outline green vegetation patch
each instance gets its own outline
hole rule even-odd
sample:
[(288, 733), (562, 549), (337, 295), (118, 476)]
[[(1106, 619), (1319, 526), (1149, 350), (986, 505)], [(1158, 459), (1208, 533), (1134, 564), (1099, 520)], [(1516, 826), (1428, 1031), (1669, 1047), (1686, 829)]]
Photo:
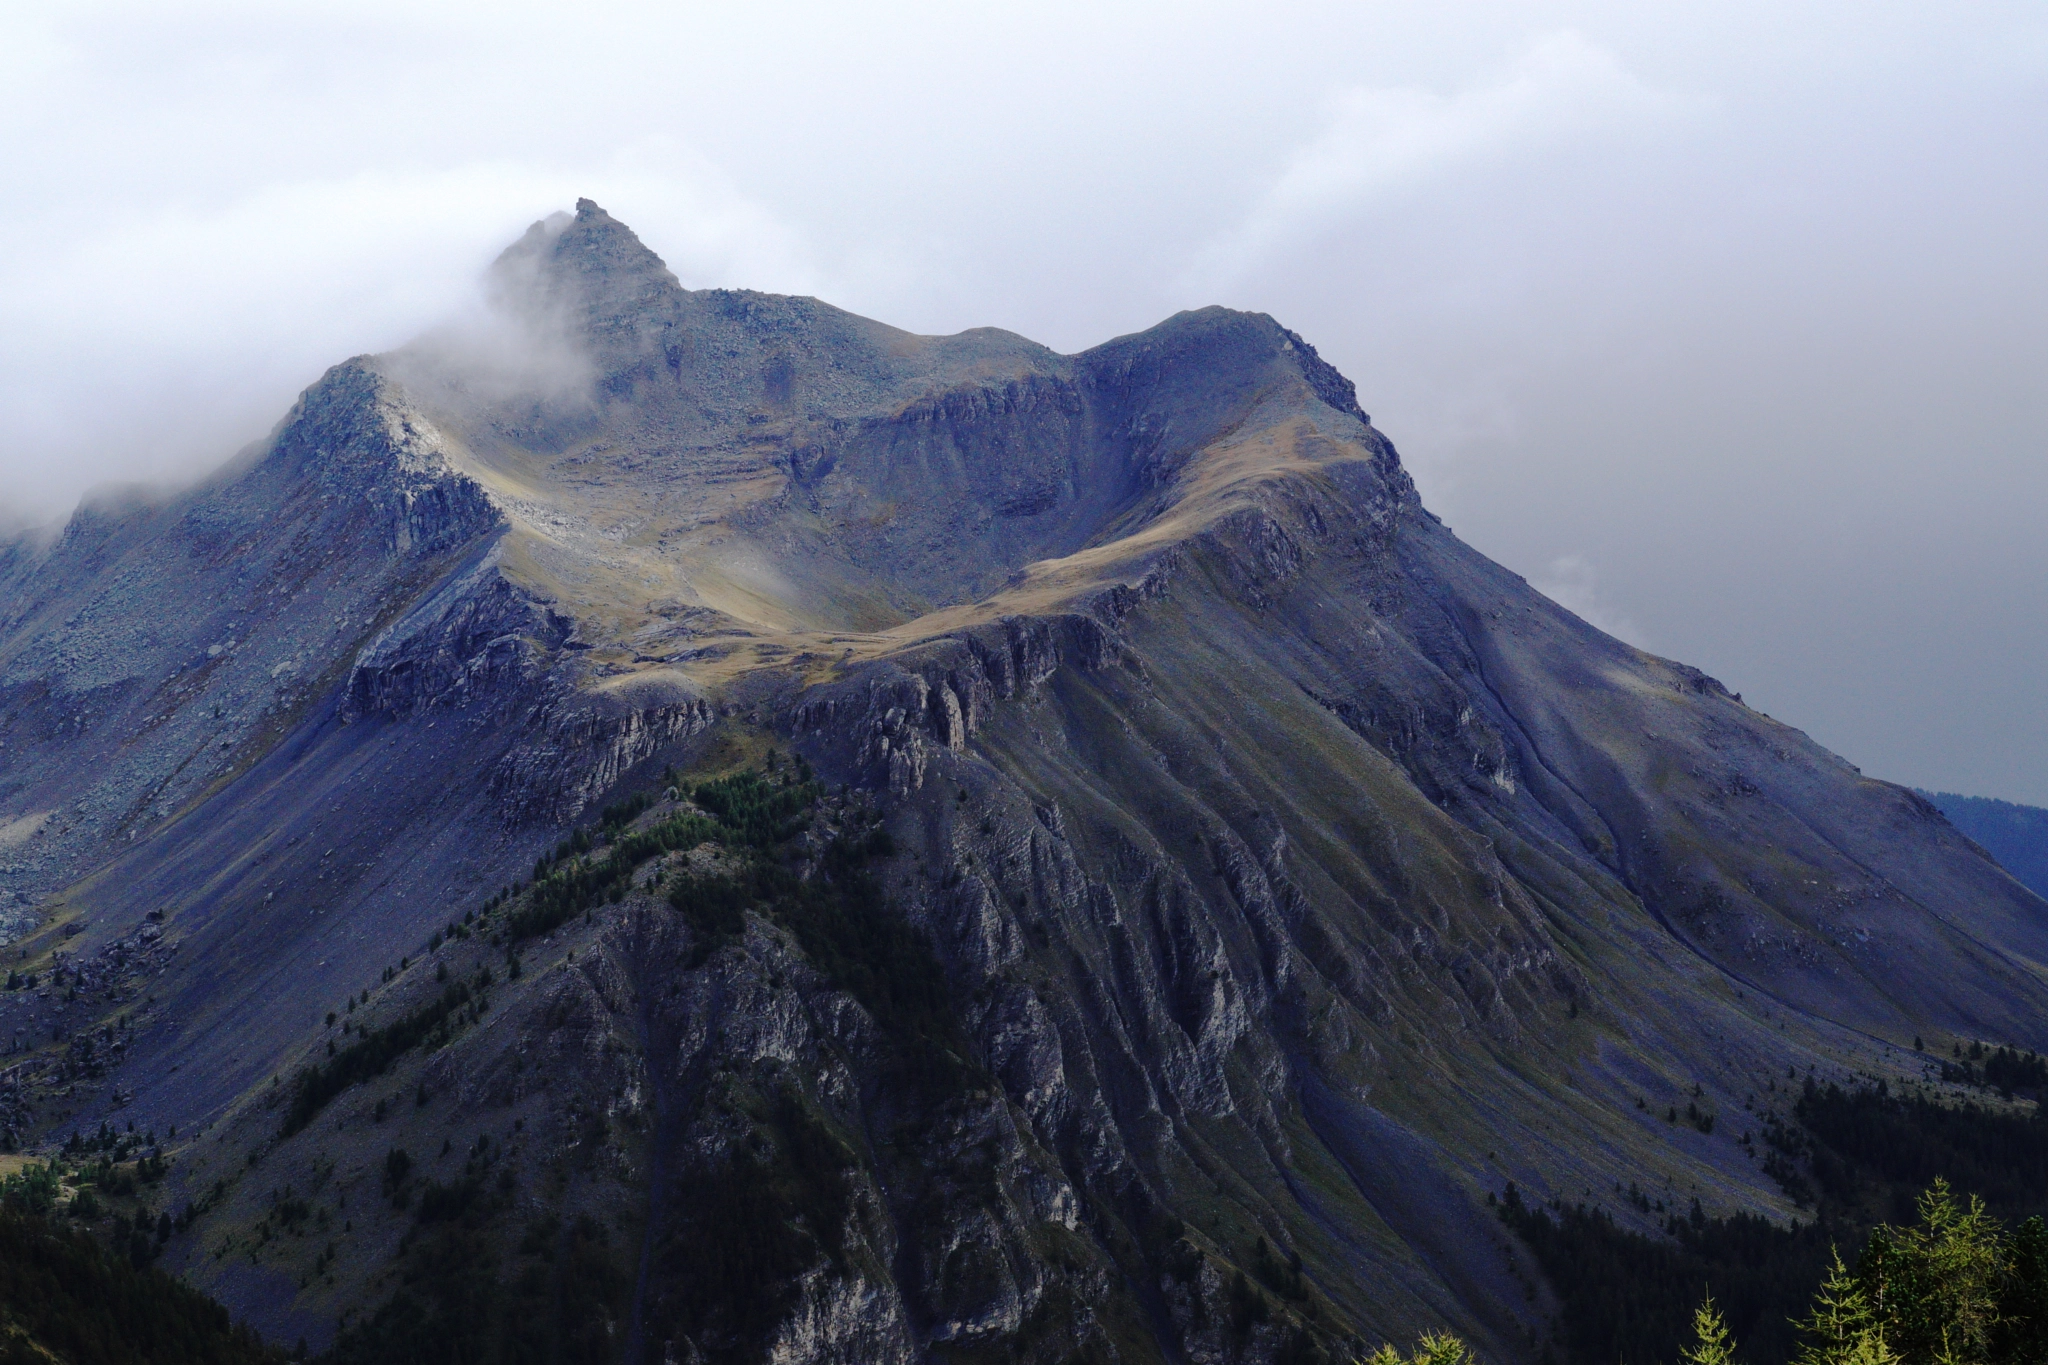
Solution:
[(810, 777), (808, 765), (799, 760), (796, 771), (785, 782), (756, 770), (748, 770), (698, 785), (691, 794), (695, 803), (713, 815), (738, 843), (764, 850), (789, 839), (807, 827), (809, 807), (823, 794), (823, 786)]
[[(700, 812), (678, 812), (637, 831), (629, 827), (654, 804), (645, 797), (607, 807), (595, 830), (578, 831), (536, 867), (534, 884), (505, 920), (508, 943), (545, 932), (630, 889), (636, 869), (653, 857), (713, 842), (727, 850), (719, 874), (678, 879), (668, 887), (668, 903), (693, 931), (696, 964), (743, 933), (750, 910), (780, 924), (829, 983), (853, 995), (877, 1022), (899, 1069), (928, 1100), (949, 1096), (977, 1073), (951, 1007), (944, 972), (925, 937), (892, 908), (868, 864), (895, 851), (889, 836), (869, 816), (826, 846), (811, 876), (802, 876), (780, 847), (809, 826), (823, 790), (800, 761), (780, 773), (749, 771), (698, 784), (690, 793)], [(516, 1246), (491, 1230), (512, 1208), (509, 1176), (488, 1170), (493, 1150), (481, 1137), (459, 1178), (446, 1182), (420, 1178), (410, 1157), (395, 1148), (384, 1158), (383, 1193), (414, 1216), (398, 1262), (402, 1288), (376, 1315), (343, 1331), (330, 1357), (338, 1365), (441, 1359), (489, 1362), (612, 1360), (618, 1356), (629, 1279), (597, 1223), (538, 1222)], [(687, 1336), (709, 1361), (758, 1360), (770, 1332), (788, 1315), (804, 1271), (843, 1261), (857, 1155), (791, 1084), (767, 1092), (726, 1089), (718, 1103), (745, 1119), (745, 1134), (715, 1158), (686, 1157), (662, 1205), (677, 1212), (654, 1240), (646, 1319), (649, 1341)], [(432, 1038), (467, 1006), (460, 982), (438, 999), (302, 1074), (293, 1091), (290, 1132), (343, 1089), (384, 1071), (406, 1050)]]
[(1983, 1197), (1994, 1213), (2013, 1220), (2048, 1212), (2048, 1118), (1972, 1104), (1946, 1105), (1920, 1096), (1895, 1094), (1883, 1083), (1855, 1090), (1809, 1082), (1793, 1110), (1794, 1123), (1770, 1122), (1765, 1131), (1772, 1158), (1765, 1166), (1796, 1200), (1819, 1208), (1824, 1216), (1870, 1224), (1884, 1218), (1903, 1222), (1912, 1216), (1918, 1192), (1942, 1177), (1963, 1191)]
[[(801, 759), (790, 773), (779, 777), (752, 769), (698, 784), (689, 794), (706, 815), (681, 811), (641, 831), (623, 833), (624, 827), (653, 804), (651, 794), (606, 807), (596, 833), (580, 829), (535, 866), (531, 896), (508, 920), (508, 935), (514, 942), (545, 934), (595, 906), (620, 899), (631, 889), (634, 872), (651, 858), (712, 842), (742, 849), (765, 850), (801, 832), (809, 823), (811, 810), (824, 791)], [(610, 837), (601, 857), (590, 857), (599, 837)]]
[(1501, 1217), (1524, 1239), (1561, 1302), (1556, 1341), (1568, 1361), (1609, 1365), (1621, 1361), (1673, 1360), (1686, 1342), (1693, 1310), (1709, 1293), (1721, 1307), (1752, 1362), (1788, 1361), (1797, 1343), (1791, 1325), (1827, 1272), (1832, 1244), (1830, 1230), (1812, 1222), (1788, 1229), (1749, 1213), (1709, 1219), (1695, 1202), (1689, 1216), (1667, 1224), (1670, 1240), (1655, 1239), (1619, 1226), (1607, 1211), (1582, 1205), (1547, 1210), (1526, 1205), (1511, 1183), (1500, 1207)]
[(1954, 1050), (1956, 1061), (1941, 1063), (1941, 1080), (1995, 1090), (2008, 1102), (2019, 1094), (2038, 1100), (2048, 1098), (2048, 1061), (2036, 1053), (2003, 1046), (1988, 1049), (1980, 1042), (1972, 1042), (1966, 1054), (1959, 1043)]
[(37, 1163), (31, 1162), (15, 1173), (0, 1179), (0, 1207), (16, 1212), (45, 1216), (52, 1211), (62, 1190), (59, 1167), (53, 1162)]
[(459, 1361), (469, 1365), (609, 1365), (618, 1358), (624, 1308), (630, 1281), (607, 1229), (587, 1215), (567, 1223), (550, 1216), (530, 1225), (509, 1257), (502, 1256), (486, 1222), (484, 1201), (471, 1201), (461, 1214), (424, 1224), (408, 1244), (399, 1292), (367, 1320), (344, 1329), (322, 1361), (329, 1365), (413, 1365), (427, 1361)]
[(487, 992), (492, 984), (491, 968), (484, 966), (473, 980), (450, 983), (434, 1001), (364, 1035), (323, 1062), (307, 1068), (297, 1075), (281, 1135), (287, 1137), (305, 1128), (326, 1104), (352, 1086), (382, 1074), (405, 1053), (425, 1042), (445, 1043), (465, 1020), (480, 1016), (488, 1007)]
[(554, 858), (538, 864), (533, 886), (527, 901), (509, 916), (507, 924), (510, 939), (518, 941), (547, 933), (595, 906), (621, 898), (630, 888), (635, 870), (653, 857), (717, 841), (723, 832), (717, 822), (700, 815), (679, 812), (645, 830), (626, 834), (611, 843), (602, 857), (591, 859), (570, 840)]
[(402, 1240), (397, 1267), (400, 1288), (372, 1316), (343, 1328), (322, 1365), (414, 1365), (418, 1362), (463, 1362), (467, 1365), (605, 1365), (618, 1359), (630, 1279), (611, 1231), (591, 1216), (540, 1215), (520, 1229), (503, 1226), (518, 1204), (518, 1185), (500, 1144), (481, 1134), (470, 1148), (460, 1172), (450, 1181), (418, 1177), (413, 1159), (402, 1149), (389, 1149), (382, 1166), (382, 1191), (396, 1208), (413, 1210), (413, 1225)]
[(167, 1274), (110, 1253), (91, 1235), (11, 1207), (0, 1209), (0, 1364), (47, 1365), (54, 1360), (69, 1365), (129, 1365), (140, 1360), (156, 1365), (263, 1365), (288, 1359), (282, 1351), (266, 1347), (250, 1328), (233, 1324), (225, 1307)]
[[(1894, 1225), (1958, 1218), (1948, 1184), (1982, 1200), (1982, 1217), (1967, 1233), (1984, 1257), (1994, 1242), (2024, 1280), (2041, 1235), (2038, 1215), (2048, 1211), (2048, 1119), (1971, 1105), (1951, 1106), (1895, 1093), (1882, 1083), (1856, 1090), (1807, 1083), (1788, 1120), (1768, 1119), (1766, 1170), (1815, 1215), (1786, 1228), (1747, 1213), (1709, 1219), (1695, 1204), (1687, 1215), (1669, 1214), (1662, 1239), (1620, 1227), (1608, 1212), (1584, 1205), (1532, 1208), (1510, 1186), (1500, 1212), (1530, 1248), (1561, 1301), (1555, 1345), (1573, 1365), (1674, 1360), (1693, 1332), (1690, 1320), (1708, 1295), (1749, 1365), (1777, 1365), (1795, 1359), (1802, 1346), (1793, 1323), (1830, 1281), (1837, 1247), (1865, 1246), (1855, 1274), (1882, 1274), (1883, 1247), (1905, 1245)], [(1993, 1217), (2019, 1223), (2012, 1234), (1991, 1235)], [(1946, 1203), (1931, 1211), (1922, 1193), (1932, 1186)], [(2001, 1365), (2008, 1357), (1995, 1354), (1955, 1358)], [(1647, 1211), (1648, 1198), (1633, 1190), (1625, 1198)], [(2048, 1317), (2040, 1317), (2042, 1340), (2048, 1340)], [(1904, 1361), (1941, 1359), (1908, 1354)]]

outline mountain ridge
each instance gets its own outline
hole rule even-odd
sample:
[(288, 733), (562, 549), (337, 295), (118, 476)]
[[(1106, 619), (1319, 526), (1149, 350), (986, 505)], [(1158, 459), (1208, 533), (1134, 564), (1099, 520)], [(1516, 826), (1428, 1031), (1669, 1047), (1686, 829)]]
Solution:
[[(1505, 1181), (1560, 1198), (1646, 1180), (1717, 1209), (1791, 1210), (1736, 1131), (1794, 1069), (1917, 1078), (1916, 1036), (2042, 1045), (2048, 912), (1913, 792), (1873, 780), (1693, 670), (1607, 638), (1467, 547), (1429, 514), (1348, 380), (1265, 316), (1204, 308), (1070, 357), (994, 330), (919, 338), (805, 299), (685, 289), (628, 230), (586, 200), (568, 223), (538, 224), (496, 266), (508, 339), (442, 337), (331, 369), (252, 457), (166, 503), (77, 518), (53, 546), (0, 563), (0, 831), (27, 827), (0, 876), (36, 903), (23, 961), (152, 964), (80, 1000), (12, 997), (6, 1027), (40, 1038), (0, 1096), (18, 1143), (124, 1112), (182, 1132), (171, 1181), (206, 1210), (170, 1246), (175, 1264), (271, 1333), (367, 1351), (409, 1257), (460, 1232), (513, 1277), (536, 1227), (596, 1227), (629, 1297), (601, 1302), (619, 1351), (727, 1358), (918, 1360), (997, 1350), (1028, 1359), (1277, 1361), (1449, 1324), (1503, 1360), (1535, 1358), (1544, 1302), (1481, 1200)], [(524, 938), (511, 925), (575, 830), (595, 857), (666, 820), (707, 819), (703, 784), (751, 767), (791, 784), (797, 757), (821, 778), (807, 833), (762, 853), (734, 834), (649, 855), (618, 893)], [(283, 1135), (284, 1084), (352, 1040), (358, 1014), (390, 1027), (490, 967), (489, 1008)], [(751, 1172), (790, 1203), (751, 1317), (703, 1305), (688, 1286), (718, 1271), (677, 1241)], [(841, 920), (928, 944), (960, 1073), (938, 1085), (859, 952), (828, 934)], [(286, 1188), (354, 1228), (316, 1270), (313, 1244), (273, 1235)], [(722, 919), (676, 890), (738, 876), (761, 860), (752, 900)], [(436, 1222), (429, 1190), (473, 1188), (471, 1211)], [(1698, 1102), (1724, 1119), (1716, 1131), (1663, 1118)], [(627, 796), (654, 802), (620, 824), (592, 814)], [(79, 1060), (102, 1033), (118, 1064)], [(886, 961), (925, 982), (911, 946)]]

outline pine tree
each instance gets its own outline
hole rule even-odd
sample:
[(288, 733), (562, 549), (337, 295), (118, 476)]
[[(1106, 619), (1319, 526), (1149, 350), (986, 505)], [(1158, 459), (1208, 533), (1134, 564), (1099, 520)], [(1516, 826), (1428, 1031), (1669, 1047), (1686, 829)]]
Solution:
[(1469, 1348), (1462, 1340), (1448, 1333), (1431, 1333), (1423, 1336), (1418, 1343), (1414, 1354), (1404, 1359), (1392, 1345), (1383, 1345), (1363, 1361), (1361, 1365), (1474, 1365)]
[(1874, 1326), (1860, 1333), (1843, 1354), (1835, 1358), (1835, 1365), (1901, 1365), (1900, 1357), (1892, 1351), (1886, 1343), (1882, 1330)]
[(1994, 1333), (1997, 1344), (1991, 1358), (2001, 1365), (2021, 1365), (2038, 1356), (2043, 1341), (2048, 1341), (2048, 1225), (2036, 1215), (2022, 1222), (2005, 1240), (2006, 1274), (1998, 1305), (1999, 1320)]
[(1681, 1354), (1687, 1365), (1733, 1365), (1733, 1345), (1721, 1316), (1709, 1294), (1696, 1312), (1694, 1323), (1696, 1344)]
[(1862, 1365), (1866, 1357), (1872, 1360), (1890, 1359), (1889, 1355), (1871, 1356), (1870, 1351), (1886, 1351), (1882, 1331), (1865, 1292), (1836, 1252), (1829, 1275), (1818, 1292), (1812, 1313), (1799, 1327), (1807, 1339), (1796, 1365)]
[(1990, 1360), (2000, 1293), (2007, 1275), (2004, 1242), (1998, 1223), (1986, 1213), (1981, 1200), (1973, 1196), (1966, 1205), (1958, 1201), (1945, 1180), (1939, 1180), (1919, 1199), (1920, 1224), (1907, 1230), (1882, 1226), (1873, 1232), (1855, 1273), (1864, 1298), (1884, 1326), (1887, 1342), (1908, 1360), (1982, 1362)]

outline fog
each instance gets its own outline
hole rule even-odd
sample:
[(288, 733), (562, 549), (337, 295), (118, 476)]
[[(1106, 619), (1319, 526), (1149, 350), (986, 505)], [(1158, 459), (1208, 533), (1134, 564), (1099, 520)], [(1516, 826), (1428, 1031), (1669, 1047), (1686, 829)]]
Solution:
[(0, 161), (12, 190), (0, 231), (0, 518), (58, 519), (94, 483), (188, 478), (262, 434), (327, 364), (475, 315), (483, 267), (531, 222), (589, 195), (637, 230), (687, 283), (807, 293), (920, 332), (1000, 325), (1072, 351), (1211, 301), (1270, 312), (1350, 375), (1434, 507), (1462, 536), (1607, 630), (1703, 668), (1879, 777), (2048, 805), (2048, 555), (2040, 525), (2048, 500), (2048, 14), (2038, 6), (1247, 3), (825, 6), (351, 4), (12, 7), (0, 15)]

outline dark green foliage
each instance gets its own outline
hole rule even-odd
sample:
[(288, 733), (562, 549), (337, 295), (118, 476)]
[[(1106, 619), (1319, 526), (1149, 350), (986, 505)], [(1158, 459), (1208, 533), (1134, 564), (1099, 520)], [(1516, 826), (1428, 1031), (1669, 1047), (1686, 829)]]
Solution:
[(744, 911), (751, 906), (765, 902), (775, 895), (772, 870), (759, 864), (738, 875), (692, 878), (680, 882), (670, 891), (669, 904), (690, 924), (695, 942), (690, 967), (700, 965), (714, 950), (738, 939), (744, 929)]
[(12, 1209), (0, 1212), (0, 1365), (47, 1365), (52, 1355), (69, 1365), (243, 1365), (284, 1361), (284, 1352), (264, 1346), (250, 1329), (232, 1324), (226, 1308), (160, 1271), (138, 1267), (130, 1257), (112, 1255), (88, 1234)]
[[(635, 869), (652, 857), (710, 841), (725, 845), (727, 872), (674, 882), (668, 902), (690, 925), (697, 962), (741, 935), (750, 909), (784, 925), (822, 976), (867, 1008), (914, 1087), (930, 1098), (948, 1095), (974, 1073), (950, 1005), (944, 974), (925, 939), (889, 906), (867, 863), (895, 852), (888, 834), (875, 826), (833, 842), (808, 878), (784, 862), (774, 848), (806, 827), (821, 790), (800, 763), (793, 774), (744, 773), (698, 785), (691, 796), (710, 815), (674, 814), (641, 831), (624, 832), (645, 805), (612, 807), (594, 835), (582, 830), (539, 866), (530, 896), (506, 921), (508, 962), (517, 977), (517, 940), (549, 931), (630, 888)], [(373, 1319), (346, 1330), (332, 1355), (336, 1365), (448, 1359), (466, 1362), (615, 1359), (621, 1346), (616, 1319), (629, 1285), (601, 1245), (595, 1224), (565, 1233), (556, 1225), (533, 1225), (512, 1257), (493, 1251), (509, 1243), (487, 1232), (510, 1205), (509, 1177), (488, 1172), (494, 1149), (480, 1137), (460, 1177), (446, 1183), (413, 1177), (410, 1161), (388, 1173), (387, 1188), (413, 1209), (415, 1223), (400, 1264), (405, 1287)], [(766, 1335), (789, 1311), (802, 1272), (842, 1256), (855, 1155), (794, 1090), (771, 1090), (771, 1098), (723, 1098), (751, 1117), (751, 1132), (713, 1162), (690, 1156), (662, 1205), (677, 1216), (655, 1236), (647, 1314), (649, 1340), (691, 1338), (710, 1361), (758, 1359)], [(506, 1326), (533, 1314), (529, 1304), (544, 1304), (556, 1325), (543, 1332)], [(604, 1119), (592, 1114), (584, 1147), (602, 1145)]]
[(2024, 1346), (2048, 1341), (2048, 1223), (2036, 1215), (2023, 1222), (2007, 1237), (2004, 1250), (2009, 1275), (2001, 1288), (1999, 1307), (2001, 1323), (1993, 1345), (2014, 1360), (2022, 1359)]
[[(507, 928), (512, 942), (547, 933), (597, 905), (618, 901), (631, 887), (634, 870), (653, 857), (711, 842), (764, 851), (802, 831), (809, 824), (811, 808), (823, 794), (823, 786), (810, 778), (807, 766), (799, 764), (796, 774), (779, 778), (752, 769), (698, 784), (691, 797), (710, 816), (679, 812), (641, 831), (622, 833), (626, 825), (654, 803), (650, 793), (606, 807), (596, 831), (576, 830), (548, 857), (536, 862), (533, 891), (526, 904), (510, 916)], [(601, 856), (591, 856), (602, 841), (606, 842)]]
[(897, 852), (894, 840), (886, 829), (876, 826), (860, 836), (844, 835), (828, 851), (828, 856), (837, 865), (857, 866), (871, 859), (892, 857)]
[(472, 1173), (448, 1186), (429, 1179), (422, 1188), (417, 1207), (417, 1218), (421, 1224), (445, 1222), (460, 1218), (478, 1204), (484, 1193), (481, 1181)]
[(1828, 1266), (1832, 1241), (1827, 1229), (1808, 1223), (1789, 1230), (1750, 1214), (1708, 1220), (1695, 1204), (1690, 1217), (1671, 1221), (1672, 1240), (1655, 1240), (1619, 1227), (1607, 1212), (1582, 1205), (1549, 1211), (1525, 1205), (1510, 1183), (1500, 1215), (1528, 1244), (1561, 1302), (1557, 1343), (1570, 1361), (1610, 1365), (1617, 1361), (1672, 1361), (1689, 1340), (1693, 1309), (1710, 1291), (1751, 1361), (1786, 1361), (1796, 1345), (1791, 1320), (1803, 1312)]
[(1880, 1336), (1891, 1360), (1917, 1365), (2039, 1365), (2048, 1333), (2048, 1226), (2035, 1216), (2010, 1233), (1985, 1211), (1981, 1199), (1958, 1200), (1945, 1182), (1938, 1182), (1917, 1201), (1918, 1222), (1904, 1227), (1882, 1225), (1872, 1231), (1852, 1271), (1836, 1261), (1802, 1330), (1812, 1355), (1826, 1361), (1871, 1359), (1854, 1348)]
[(64, 1155), (76, 1161), (98, 1154), (104, 1163), (115, 1163), (127, 1160), (131, 1154), (145, 1146), (153, 1144), (153, 1138), (135, 1134), (131, 1125), (129, 1131), (121, 1132), (103, 1120), (98, 1129), (93, 1134), (83, 1134), (75, 1130), (62, 1147)]
[(843, 1232), (851, 1197), (845, 1172), (854, 1159), (844, 1145), (793, 1096), (782, 1096), (757, 1121), (753, 1136), (725, 1161), (697, 1171), (675, 1202), (682, 1215), (659, 1241), (654, 1269), (660, 1286), (650, 1307), (650, 1335), (657, 1340), (688, 1336), (712, 1363), (757, 1360), (764, 1337), (794, 1305), (798, 1277), (808, 1269), (843, 1255)]
[(798, 884), (776, 904), (776, 913), (795, 934), (807, 957), (833, 984), (850, 992), (875, 1019), (919, 1077), (943, 1089), (956, 1089), (972, 1075), (968, 1046), (960, 1033), (941, 966), (924, 935), (888, 905), (880, 885), (862, 866), (867, 858), (893, 851), (888, 842), (870, 837), (853, 843), (840, 839), (826, 849), (825, 875)]
[(382, 1027), (364, 1032), (359, 1039), (327, 1061), (304, 1070), (297, 1076), (281, 1135), (289, 1136), (304, 1128), (328, 1102), (353, 1085), (382, 1074), (403, 1054), (426, 1041), (445, 1042), (460, 1023), (463, 1011), (475, 999), (482, 1010), (481, 992), (490, 986), (490, 973), (487, 967), (474, 980), (447, 985), (436, 1000)]
[(405, 1149), (393, 1148), (387, 1152), (383, 1173), (383, 1188), (387, 1196), (393, 1195), (403, 1186), (409, 1175), (412, 1167), (412, 1161)]
[(1228, 1284), (1227, 1308), (1232, 1334), (1241, 1341), (1248, 1337), (1252, 1328), (1269, 1320), (1271, 1311), (1266, 1298), (1241, 1272), (1234, 1272)]
[[(581, 858), (591, 843), (579, 830), (582, 846), (537, 867), (531, 897), (508, 919), (508, 934), (515, 941), (547, 933), (590, 908), (615, 898), (629, 887), (634, 870), (649, 859), (668, 852), (693, 848), (726, 833), (717, 822), (694, 814), (676, 814), (643, 830), (614, 839), (601, 858)], [(572, 838), (565, 851), (577, 842)]]
[(465, 1365), (610, 1365), (618, 1356), (621, 1312), (630, 1282), (603, 1226), (585, 1216), (565, 1227), (552, 1219), (531, 1228), (506, 1265), (486, 1229), (482, 1204), (474, 1200), (461, 1216), (445, 1219), (418, 1235), (403, 1260), (403, 1284), (395, 1296), (367, 1321), (344, 1329), (323, 1361), (331, 1365), (413, 1365), (428, 1361), (461, 1362)]
[(655, 804), (656, 798), (652, 792), (644, 792), (622, 801), (605, 806), (600, 817), (600, 828), (608, 832), (622, 828)]
[[(325, 1360), (334, 1365), (406, 1365), (421, 1361), (458, 1361), (470, 1365), (597, 1365), (617, 1359), (619, 1317), (629, 1282), (602, 1226), (585, 1216), (566, 1227), (554, 1218), (530, 1226), (508, 1262), (498, 1252), (512, 1240), (496, 1223), (514, 1206), (516, 1185), (506, 1169), (491, 1177), (499, 1151), (480, 1136), (454, 1182), (425, 1181), (418, 1185), (414, 1227), (401, 1244), (399, 1292), (372, 1317), (343, 1331)], [(385, 1188), (403, 1208), (414, 1163), (395, 1148), (385, 1159)]]
[(1302, 1327), (1290, 1327), (1283, 1337), (1274, 1357), (1274, 1365), (1330, 1365), (1334, 1358), (1315, 1336)]
[(691, 799), (717, 819), (739, 843), (763, 850), (794, 836), (807, 826), (809, 808), (824, 793), (820, 784), (805, 780), (779, 782), (757, 771), (746, 771), (697, 785)]
[(1948, 1106), (1918, 1097), (1894, 1095), (1882, 1084), (1853, 1091), (1808, 1083), (1793, 1111), (1798, 1127), (1772, 1123), (1766, 1136), (1779, 1154), (1790, 1159), (1795, 1175), (1803, 1165), (1824, 1206), (1841, 1215), (1859, 1211), (1867, 1224), (1883, 1218), (1902, 1223), (1912, 1219), (1918, 1193), (1942, 1177), (1961, 1190), (1982, 1196), (1995, 1214), (2014, 1219), (2048, 1211), (2048, 1120), (1969, 1105)]
[[(1698, 1210), (1665, 1219), (1666, 1239), (1620, 1228), (1608, 1213), (1583, 1206), (1548, 1210), (1527, 1207), (1511, 1192), (1501, 1214), (1527, 1242), (1561, 1300), (1557, 1343), (1567, 1361), (1588, 1365), (1677, 1359), (1696, 1307), (1710, 1291), (1749, 1365), (1781, 1365), (1796, 1349), (1788, 1320), (1801, 1316), (1829, 1271), (1833, 1247), (1860, 1246), (1879, 1223), (1910, 1224), (1921, 1192), (1944, 1176), (1958, 1188), (1982, 1196), (1990, 1213), (2015, 1221), (2048, 1211), (2048, 1120), (1966, 1105), (1953, 1107), (1894, 1093), (1883, 1083), (1855, 1091), (1808, 1083), (1788, 1118), (1767, 1117), (1765, 1168), (1816, 1215), (1786, 1229), (1748, 1214), (1708, 1219)], [(1635, 1205), (1647, 1211), (1650, 1201), (1638, 1194)]]
[(2048, 1092), (2048, 1060), (2031, 1051), (2022, 1054), (2018, 1050), (2001, 1046), (1988, 1057), (1985, 1064), (1985, 1083), (2009, 1096), (2016, 1092), (2023, 1092), (2039, 1098)]
[(313, 1208), (309, 1200), (296, 1195), (288, 1185), (277, 1196), (272, 1206), (270, 1217), (281, 1229), (294, 1232), (313, 1215)]
[[(1945, 1082), (1972, 1085), (1999, 1091), (2007, 1100), (2019, 1094), (2038, 1099), (2048, 1098), (2048, 1060), (2031, 1051), (2024, 1052), (2003, 1046), (1988, 1050), (1973, 1042), (1968, 1060), (1941, 1063), (1940, 1074)], [(1983, 1063), (1981, 1069), (1975, 1064), (1980, 1058)]]
[(0, 1206), (10, 1211), (41, 1215), (50, 1213), (60, 1190), (59, 1173), (55, 1163), (30, 1163), (17, 1173), (0, 1179)]

